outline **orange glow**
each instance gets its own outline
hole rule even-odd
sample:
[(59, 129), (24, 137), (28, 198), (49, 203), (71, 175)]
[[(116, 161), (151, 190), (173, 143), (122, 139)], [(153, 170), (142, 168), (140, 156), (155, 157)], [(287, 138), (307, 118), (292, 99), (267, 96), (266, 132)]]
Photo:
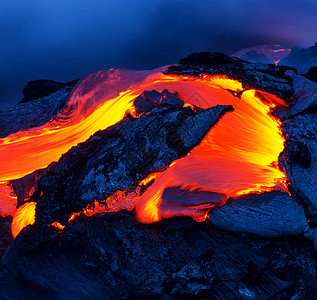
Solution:
[(155, 173), (153, 173), (146, 177), (146, 178), (139, 182), (139, 184), (145, 186), (151, 182), (151, 181), (156, 179), (158, 177), (159, 173), (157, 172)]
[(15, 238), (20, 232), (23, 228), (29, 225), (33, 225), (35, 221), (35, 213), (36, 203), (34, 202), (28, 202), (19, 207), (18, 209), (13, 216), (13, 219), (11, 227), (12, 236)]
[(280, 59), (276, 60), (275, 59), (274, 64), (277, 66), (280, 60)]
[[(0, 212), (2, 216), (12, 214), (15, 209), (16, 201), (8, 185), (8, 181), (20, 178), (40, 168), (44, 168), (53, 161), (57, 161), (61, 155), (77, 144), (86, 140), (97, 131), (105, 129), (123, 119), (128, 112), (134, 113), (133, 100), (145, 90), (155, 89), (161, 91), (167, 88), (171, 91), (185, 90), (188, 97), (195, 96), (195, 87), (204, 82), (208, 83), (213, 89), (230, 88), (242, 90), (242, 85), (237, 81), (226, 79), (226, 76), (214, 76), (204, 75), (202, 79), (196, 79), (187, 76), (181, 77), (164, 76), (159, 70), (156, 74), (154, 71), (145, 71), (140, 73), (148, 74), (143, 81), (132, 82), (129, 90), (122, 90), (119, 82), (112, 88), (117, 90), (118, 96), (109, 100), (108, 90), (102, 90), (102, 82), (105, 72), (97, 72), (99, 79), (92, 74), (91, 84), (86, 78), (82, 84), (77, 87), (68, 101), (68, 104), (58, 115), (49, 122), (41, 126), (12, 134), (5, 138), (0, 139)], [(127, 72), (131, 78), (138, 77), (140, 72)], [(94, 81), (101, 82), (96, 87)], [(86, 87), (92, 85), (91, 91)]]
[(81, 213), (80, 212), (78, 213), (72, 213), (68, 221), (69, 223), (73, 221), (75, 219), (80, 216)]
[(62, 225), (58, 222), (55, 222), (50, 225), (53, 226), (61, 230), (62, 230), (66, 227)]
[(16, 210), (17, 202), (17, 198), (13, 190), (12, 186), (8, 183), (1, 183), (0, 181), (0, 215), (3, 216), (13, 215)]
[[(118, 122), (123, 119), (127, 112), (134, 113), (133, 100), (145, 90), (156, 89), (161, 91), (165, 88), (176, 90), (180, 86), (184, 86), (184, 82), (194, 82), (188, 77), (184, 77), (179, 85), (176, 77), (166, 76), (160, 73), (148, 77), (145, 81), (136, 86), (132, 89), (120, 92), (119, 96), (100, 103), (95, 103), (91, 106), (98, 106), (94, 111), (88, 110), (81, 111), (80, 105), (85, 106), (91, 94), (85, 95), (79, 104), (76, 110), (66, 109), (55, 118), (43, 126), (32, 128), (27, 131), (22, 131), (12, 134), (5, 138), (0, 139), (0, 183), (22, 177), (38, 169), (45, 167), (53, 161), (57, 161), (62, 154), (67, 152), (71, 147), (85, 141), (98, 130), (102, 130)], [(239, 82), (221, 77), (210, 79), (215, 88), (229, 88), (231, 84), (234, 88), (238, 87), (242, 88)], [(69, 104), (78, 101), (71, 98)], [(95, 93), (100, 92), (98, 89)]]
[(95, 110), (91, 115), (85, 116), (78, 122), (73, 123), (72, 121), (64, 127), (54, 126), (50, 123), (44, 125), (24, 132), (20, 132), (11, 135), (6, 138), (0, 139), (0, 182), (22, 177), (37, 169), (45, 167), (53, 161), (57, 161), (61, 155), (66, 152), (73, 146), (88, 139), (93, 134), (100, 129), (104, 129), (122, 120), (126, 112), (132, 107), (132, 103), (128, 103), (134, 98), (127, 91), (116, 98), (108, 101), (103, 105)]
[[(202, 97), (197, 97), (197, 103), (191, 97), (191, 103), (200, 106), (202, 103), (204, 108), (218, 104), (231, 104), (236, 108), (234, 112), (225, 115), (221, 120), (209, 133), (201, 144), (185, 157), (175, 162), (164, 172), (158, 178), (155, 182), (140, 199), (136, 206), (136, 211), (138, 220), (145, 223), (150, 223), (174, 215), (188, 215), (197, 220), (204, 220), (206, 213), (204, 209), (199, 210), (191, 209), (168, 212), (162, 200), (162, 194), (165, 188), (172, 186), (179, 186), (189, 189), (198, 188), (202, 190), (211, 191), (226, 194), (229, 198), (256, 191), (263, 191), (273, 187), (284, 189), (283, 181), (285, 176), (276, 166), (279, 153), (283, 150), (283, 140), (279, 127), (279, 122), (269, 115), (269, 106), (265, 105), (255, 95), (255, 90), (250, 90), (243, 92), (241, 99), (234, 97), (221, 89), (216, 97), (208, 96), (206, 86), (196, 87)], [(272, 101), (271, 106), (276, 105)], [(159, 208), (164, 205), (164, 209)], [(200, 100), (203, 98), (205, 102)]]
[(88, 205), (80, 212), (76, 213), (72, 213), (68, 221), (69, 224), (71, 222), (82, 214), (83, 214), (89, 217), (93, 215), (98, 214), (109, 212), (117, 212), (124, 209), (125, 210), (132, 211), (135, 207), (136, 203), (140, 197), (141, 187), (147, 186), (150, 182), (158, 177), (159, 173), (152, 173), (144, 179), (140, 181), (138, 186), (135, 190), (131, 192), (118, 190), (117, 192), (110, 196), (105, 200), (98, 202), (96, 199), (93, 204)]
[[(172, 76), (150, 72), (148, 76), (139, 81), (132, 83), (127, 90), (120, 90), (120, 81), (115, 88), (119, 94), (109, 100), (106, 92), (99, 85), (89, 90), (87, 81), (83, 87), (80, 83), (68, 102), (68, 106), (55, 118), (43, 126), (16, 133), (0, 140), (0, 182), (18, 178), (46, 166), (53, 161), (57, 161), (59, 157), (73, 146), (88, 139), (91, 135), (120, 121), (129, 112), (134, 115), (133, 100), (145, 90), (155, 90), (160, 91), (167, 89), (171, 92), (178, 92), (179, 97), (184, 100), (186, 104), (206, 108), (218, 105), (233, 105), (236, 111), (226, 114), (216, 126), (209, 132), (204, 140), (189, 155), (172, 163), (164, 173), (151, 175), (139, 184), (145, 185), (155, 178), (154, 183), (140, 198), (137, 192), (128, 196), (120, 190), (100, 203), (96, 201), (81, 212), (88, 216), (97, 213), (115, 211), (122, 209), (132, 210), (136, 205), (137, 220), (148, 223), (176, 215), (188, 215), (200, 222), (206, 218), (206, 212), (215, 206), (211, 203), (204, 203), (196, 207), (184, 204), (185, 207), (171, 208), (162, 203), (162, 194), (165, 188), (178, 186), (184, 189), (214, 192), (225, 195), (219, 198), (221, 203), (229, 197), (233, 197), (253, 191), (260, 191), (275, 187), (283, 188), (284, 174), (276, 168), (278, 155), (283, 149), (283, 141), (279, 127), (279, 122), (269, 114), (270, 108), (284, 103), (275, 96), (266, 96), (266, 105), (257, 97), (255, 90), (247, 90), (242, 93), (241, 99), (233, 95), (243, 90), (242, 84), (225, 76), (217, 76), (203, 75), (198, 78), (187, 76)], [(26, 213), (21, 213), (21, 208), (18, 210), (13, 232), (17, 235), (23, 227), (34, 222), (35, 204), (29, 206)], [(94, 79), (102, 83), (104, 73), (98, 72)], [(81, 214), (75, 213), (70, 217), (69, 222)], [(20, 222), (24, 215), (27, 221)], [(53, 223), (60, 229), (62, 225)], [(33, 220), (31, 211), (33, 208)], [(3, 201), (7, 201), (1, 196)]]
[(108, 212), (110, 211), (106, 209), (104, 205), (95, 200), (93, 204), (89, 205), (80, 212), (76, 213), (72, 213), (68, 221), (69, 224), (71, 222), (82, 214), (84, 214), (89, 217), (96, 214), (101, 213)]

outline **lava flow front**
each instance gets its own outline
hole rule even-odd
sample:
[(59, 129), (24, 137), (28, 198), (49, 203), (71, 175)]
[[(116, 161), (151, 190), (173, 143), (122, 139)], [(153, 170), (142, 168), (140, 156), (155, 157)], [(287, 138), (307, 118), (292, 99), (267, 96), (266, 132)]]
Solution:
[[(207, 210), (198, 210), (193, 203), (178, 201), (171, 205), (166, 205), (163, 195), (165, 189), (173, 187), (184, 191), (205, 191), (222, 194), (226, 197), (233, 197), (253, 191), (260, 191), (274, 187), (281, 187), (284, 175), (277, 167), (277, 157), (283, 149), (283, 141), (277, 120), (270, 115), (270, 108), (276, 105), (285, 105), (283, 101), (272, 95), (266, 94), (266, 105), (261, 101), (254, 90), (244, 91), (240, 82), (223, 77), (200, 76), (200, 78), (164, 75), (160, 72), (147, 73), (120, 71), (120, 76), (109, 78), (109, 73), (103, 71), (91, 75), (78, 85), (68, 102), (68, 106), (55, 118), (45, 125), (16, 133), (0, 140), (0, 183), (5, 185), (7, 181), (21, 177), (58, 160), (61, 155), (80, 142), (84, 141), (98, 130), (107, 128), (124, 118), (128, 112), (134, 114), (133, 100), (145, 90), (155, 90), (160, 91), (167, 89), (171, 92), (177, 92), (179, 97), (184, 100), (186, 104), (206, 108), (218, 105), (232, 105), (235, 110), (225, 115), (216, 126), (212, 128), (200, 145), (184, 158), (178, 160), (156, 178), (155, 182), (136, 202), (136, 210), (138, 221), (149, 223), (177, 215), (188, 215), (199, 221), (205, 220)], [(5, 198), (1, 196), (1, 214), (12, 214), (12, 204), (2, 202), (15, 200), (12, 196)], [(35, 209), (30, 205), (26, 205), (15, 212), (14, 225), (26, 213), (22, 209)], [(34, 223), (34, 216), (23, 225)], [(15, 225), (19, 230), (14, 231), (15, 236), (21, 228)], [(125, 84), (121, 83), (124, 76)], [(173, 197), (179, 197), (174, 192)]]

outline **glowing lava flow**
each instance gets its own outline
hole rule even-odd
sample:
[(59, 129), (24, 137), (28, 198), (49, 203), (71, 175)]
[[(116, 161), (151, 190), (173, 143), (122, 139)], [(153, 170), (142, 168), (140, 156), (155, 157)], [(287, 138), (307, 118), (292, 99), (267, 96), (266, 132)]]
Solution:
[(30, 225), (34, 224), (35, 220), (35, 215), (36, 203), (32, 202), (28, 202), (19, 207), (19, 208), (15, 213), (13, 216), (13, 219), (11, 227), (12, 236), (15, 238), (18, 235), (22, 229), (28, 225)]
[[(194, 105), (205, 108), (219, 104), (226, 105), (231, 104), (236, 110), (224, 116), (221, 120), (208, 134), (202, 143), (187, 156), (173, 163), (170, 168), (157, 177), (155, 182), (139, 200), (136, 205), (137, 216), (140, 221), (148, 223), (176, 215), (190, 215), (197, 220), (203, 220), (206, 216), (196, 215), (196, 209), (171, 211), (162, 205), (162, 193), (166, 187), (176, 186), (192, 190), (197, 189), (225, 194), (228, 198), (255, 190), (260, 190), (278, 185), (284, 176), (275, 165), (279, 154), (283, 149), (283, 140), (281, 136), (278, 121), (269, 115), (269, 108), (277, 104), (284, 105), (281, 100), (271, 95), (267, 97), (272, 101), (269, 105), (265, 105), (255, 95), (255, 90), (244, 91), (240, 99), (232, 94), (243, 91), (242, 85), (237, 81), (228, 79), (224, 76), (219, 77), (204, 76), (197, 78), (182, 76), (167, 76), (160, 73), (152, 74), (132, 84), (126, 91), (120, 90), (120, 80), (115, 83), (117, 94), (114, 98), (109, 98), (109, 92), (101, 90), (102, 84), (89, 89), (89, 82), (78, 86), (71, 99), (68, 101), (69, 106), (56, 118), (43, 126), (14, 134), (0, 140), (0, 182), (19, 178), (37, 169), (45, 167), (52, 161), (57, 161), (59, 157), (73, 146), (84, 141), (98, 130), (107, 128), (121, 120), (129, 112), (133, 114), (133, 99), (144, 91), (154, 89), (160, 91), (167, 89), (172, 92), (178, 92), (179, 97), (183, 99), (187, 105)], [(103, 82), (104, 73), (98, 72), (90, 81)], [(82, 95), (81, 101), (74, 100), (75, 95)], [(15, 224), (20, 217), (15, 216)], [(90, 98), (94, 100), (89, 107)], [(15, 236), (19, 229), (14, 229)], [(26, 224), (32, 224), (29, 220)]]
[[(215, 98), (202, 94), (206, 101), (204, 107), (220, 104), (231, 104), (235, 107), (235, 111), (224, 116), (218, 124), (211, 130), (202, 143), (191, 152), (188, 156), (173, 163), (171, 167), (161, 174), (157, 180), (138, 201), (136, 208), (138, 220), (145, 223), (149, 223), (177, 215), (177, 211), (167, 209), (162, 200), (162, 195), (165, 188), (173, 186), (177, 186), (189, 190), (197, 189), (225, 194), (229, 197), (233, 197), (253, 191), (261, 191), (274, 186), (283, 189), (282, 181), (284, 177), (283, 173), (275, 166), (279, 154), (283, 149), (283, 140), (279, 131), (279, 125), (277, 121), (268, 116), (269, 107), (265, 105), (256, 97), (254, 89), (243, 92), (242, 98), (220, 97)], [(186, 213), (198, 221), (202, 221), (207, 217), (204, 210), (189, 209)], [(184, 215), (184, 211), (180, 209), (179, 214)], [(192, 104), (199, 104), (192, 100)]]
[(4, 216), (13, 215), (16, 210), (17, 200), (17, 198), (11, 185), (7, 183), (1, 183), (0, 181), (0, 215)]

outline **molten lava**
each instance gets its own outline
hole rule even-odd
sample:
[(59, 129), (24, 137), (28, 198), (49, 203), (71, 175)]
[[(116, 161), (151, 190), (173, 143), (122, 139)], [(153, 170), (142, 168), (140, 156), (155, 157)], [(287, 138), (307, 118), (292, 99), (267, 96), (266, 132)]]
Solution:
[[(283, 141), (278, 121), (270, 115), (270, 108), (276, 105), (285, 105), (281, 100), (271, 94), (265, 98), (271, 103), (263, 103), (256, 95), (256, 90), (244, 90), (240, 82), (221, 76), (212, 77), (205, 75), (198, 78), (183, 76), (165, 76), (161, 72), (144, 74), (135, 81), (131, 79), (127, 89), (121, 84), (120, 79), (111, 78), (114, 92), (103, 89), (105, 80), (109, 88), (109, 77), (105, 71), (95, 73), (79, 84), (68, 102), (68, 106), (54, 119), (42, 126), (13, 134), (0, 140), (0, 183), (4, 184), (9, 180), (19, 178), (47, 165), (53, 161), (57, 161), (61, 155), (77, 144), (86, 140), (98, 130), (104, 129), (122, 120), (127, 113), (134, 115), (133, 100), (145, 90), (155, 90), (160, 91), (167, 89), (171, 92), (178, 92), (178, 96), (185, 101), (186, 105), (194, 105), (205, 108), (217, 105), (233, 105), (234, 111), (224, 116), (220, 121), (207, 135), (200, 145), (195, 148), (189, 155), (172, 163), (166, 171), (153, 177), (156, 181), (145, 193), (128, 207), (136, 207), (137, 218), (142, 222), (149, 223), (168, 217), (179, 215), (188, 215), (199, 221), (206, 219), (206, 212), (214, 206), (224, 202), (229, 197), (233, 197), (253, 191), (259, 191), (275, 187), (283, 188), (282, 183), (284, 175), (277, 167), (277, 157), (283, 149)], [(13, 217), (12, 232), (15, 237), (24, 226), (34, 223), (35, 203), (27, 203), (20, 207)], [(196, 204), (192, 201), (188, 204), (188, 195), (194, 195), (199, 200), (198, 191), (205, 192), (207, 206)], [(103, 205), (95, 203), (93, 208), (84, 212), (88, 215), (109, 210), (109, 204), (105, 210)], [(164, 202), (162, 196), (165, 190), (173, 191), (170, 205)], [(173, 200), (178, 194), (174, 192), (173, 187), (177, 187), (185, 202)], [(1, 207), (1, 214), (8, 214), (5, 205)], [(62, 229), (62, 224), (51, 224)], [(134, 72), (130, 72), (127, 76), (133, 77)], [(113, 211), (119, 208), (112, 204)], [(6, 199), (2, 196), (2, 201), (12, 201)]]
[(62, 230), (66, 227), (62, 225), (58, 222), (55, 222), (50, 225), (53, 226), (61, 230)]
[[(81, 101), (70, 99), (69, 103), (76, 102), (77, 109), (65, 109), (55, 118), (48, 123), (42, 126), (19, 132), (11, 135), (5, 138), (0, 139), (0, 182), (8, 181), (14, 179), (20, 178), (38, 169), (46, 167), (50, 163), (58, 160), (61, 155), (77, 144), (86, 140), (97, 131), (105, 129), (123, 119), (125, 115), (129, 112), (133, 114), (133, 100), (145, 90), (155, 89), (162, 91), (165, 87), (171, 90), (179, 91), (181, 96), (191, 97), (195, 92), (195, 88), (205, 84), (200, 81), (186, 80), (186, 76), (182, 80), (169, 76), (165, 76), (160, 73), (148, 77), (145, 81), (125, 91), (121, 91), (118, 96), (112, 99), (107, 99), (107, 91), (104, 91), (105, 96), (98, 99), (99, 103), (92, 103), (92, 106), (99, 106), (94, 110), (85, 108), (90, 100), (88, 96), (92, 97), (92, 93), (100, 93), (99, 86), (97, 90), (87, 92)], [(208, 83), (216, 89), (222, 88), (230, 88), (237, 91), (237, 86), (241, 87), (241, 84), (232, 80), (221, 78), (215, 78)], [(82, 89), (80, 85), (77, 89)]]
[(12, 236), (15, 238), (20, 232), (26, 226), (34, 224), (35, 220), (35, 215), (36, 203), (32, 202), (28, 202), (19, 207), (19, 209), (14, 213), (11, 228)]
[[(138, 221), (149, 223), (178, 214), (174, 211), (160, 210), (160, 206), (164, 206), (162, 202), (162, 194), (167, 187), (178, 186), (188, 189), (198, 189), (226, 194), (228, 198), (251, 192), (264, 190), (268, 187), (279, 187), (283, 189), (282, 181), (285, 175), (276, 167), (278, 155), (283, 149), (283, 139), (279, 130), (279, 123), (269, 115), (269, 106), (264, 105), (255, 95), (255, 90), (245, 91), (242, 95), (241, 99), (229, 96), (225, 91), (221, 90), (223, 96), (210, 97), (201, 90), (200, 95), (207, 101), (203, 103), (192, 99), (191, 104), (200, 105), (204, 108), (218, 104), (233, 104), (235, 112), (225, 115), (220, 121), (209, 133), (200, 145), (193, 150), (189, 155), (173, 163), (171, 167), (164, 172), (139, 200), (136, 207)], [(191, 216), (198, 220), (203, 220), (206, 214), (202, 209), (202, 215), (196, 212)]]
[(13, 215), (16, 210), (17, 202), (17, 196), (16, 196), (12, 187), (9, 183), (1, 183), (0, 181), (0, 215), (3, 216)]

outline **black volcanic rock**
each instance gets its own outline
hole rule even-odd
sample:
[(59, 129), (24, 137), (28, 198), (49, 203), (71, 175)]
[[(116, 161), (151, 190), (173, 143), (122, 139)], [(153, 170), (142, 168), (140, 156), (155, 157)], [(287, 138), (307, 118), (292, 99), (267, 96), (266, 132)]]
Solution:
[(13, 189), (15, 194), (17, 197), (17, 208), (24, 204), (26, 200), (30, 198), (34, 191), (37, 187), (37, 183), (39, 178), (43, 173), (45, 169), (39, 169), (21, 178), (15, 180), (11, 180), (10, 183)]
[(210, 221), (216, 226), (222, 229), (232, 231), (256, 234), (262, 236), (271, 237), (303, 234), (307, 232), (309, 228), (304, 209), (292, 198), (286, 193), (274, 191), (257, 194), (253, 193), (228, 200), (225, 205), (210, 211), (209, 216)]
[(75, 85), (79, 80), (80, 79), (76, 79), (70, 82), (64, 83), (58, 82), (51, 80), (46, 80), (43, 79), (39, 80), (31, 81), (24, 87), (23, 92), (24, 98), (18, 103), (24, 103), (41, 98), (42, 98), (51, 94), (66, 86), (70, 86), (74, 87)]
[(25, 103), (19, 104), (11, 108), (4, 110), (0, 110), (0, 138), (3, 138), (13, 133), (17, 132), (21, 130), (27, 130), (31, 128), (43, 125), (56, 116), (59, 111), (63, 108), (67, 101), (72, 91), (73, 86), (67, 86), (50, 95), (45, 97)]
[(10, 216), (4, 217), (0, 216), (0, 260), (5, 251), (11, 243), (13, 239), (11, 232), (11, 227), (12, 217)]
[[(3, 259), (3, 264), (11, 272), (2, 276), (0, 284), (0, 297), (5, 298), (11, 295), (9, 287), (14, 284), (16, 294), (19, 289), (19, 281), (27, 280), (30, 285), (54, 294), (68, 294), (70, 298), (89, 299), (105, 299), (136, 298), (148, 299), (152, 297), (175, 299), (191, 297), (210, 299), (253, 299), (289, 299), (297, 295), (305, 295), (301, 299), (312, 299), (316, 291), (316, 254), (310, 241), (300, 237), (277, 239), (258, 238), (251, 235), (243, 235), (219, 230), (213, 227), (209, 221), (198, 223), (188, 218), (178, 217), (147, 225), (138, 223), (132, 213), (121, 212), (105, 214), (88, 218), (83, 216), (67, 226), (62, 232), (50, 226), (40, 230), (36, 225), (28, 227), (13, 242)], [(16, 283), (12, 282), (13, 278), (11, 274), (15, 275)]]
[(284, 120), (289, 119), (295, 115), (302, 114), (307, 112), (316, 110), (317, 106), (317, 83), (309, 80), (305, 77), (300, 75), (296, 75), (293, 71), (288, 70), (286, 73), (286, 75), (293, 79), (292, 80), (294, 90), (294, 94), (292, 98), (293, 101), (288, 108), (283, 111), (277, 113), (280, 119)]
[(282, 154), (287, 163), (291, 165), (298, 165), (303, 168), (307, 169), (311, 166), (312, 156), (310, 151), (306, 143), (289, 139), (287, 139), (284, 143), (284, 148)]
[(180, 60), (178, 65), (174, 65), (169, 67), (165, 74), (188, 75), (195, 76), (199, 76), (203, 74), (220, 75), (224, 75), (232, 79), (236, 79), (243, 83), (245, 88), (254, 88), (275, 94), (288, 101), (294, 92), (290, 79), (284, 75), (285, 71), (289, 69), (293, 70), (293, 68), (284, 66), (276, 66), (272, 64), (250, 63), (238, 58), (228, 56), (222, 53), (214, 52), (205, 52), (201, 53), (192, 53), (186, 58)]
[(161, 93), (157, 91), (154, 90), (150, 91), (145, 91), (134, 100), (134, 106), (136, 111), (136, 115), (138, 116), (147, 113), (151, 112), (155, 107), (164, 107), (172, 105), (173, 106), (181, 107), (184, 105), (184, 101), (179, 98), (178, 97), (177, 93), (171, 93), (166, 89), (161, 92)]
[(155, 108), (150, 114), (144, 115), (137, 119), (128, 116), (120, 122), (102, 131), (97, 132), (88, 140), (71, 149), (61, 157), (57, 163), (52, 163), (37, 182), (37, 188), (31, 199), (37, 202), (36, 215), (36, 222), (43, 222), (49, 224), (57, 221), (63, 224), (67, 222), (71, 213), (80, 211), (95, 200), (99, 201), (104, 200), (118, 191), (135, 190), (138, 186), (139, 182), (153, 172), (160, 172), (164, 170), (175, 160), (184, 156), (199, 143), (213, 125), (214, 126), (224, 113), (233, 110), (232, 106), (218, 106), (196, 112), (187, 106), (183, 108), (172, 106), (164, 108)]
[(317, 119), (316, 114), (308, 112), (304, 114), (297, 115), (283, 122), (282, 129), (286, 137), (285, 148), (279, 157), (279, 164), (284, 170), (291, 185), (291, 189), (297, 198), (306, 204), (308, 216), (311, 222), (311, 226), (315, 227), (317, 224), (317, 162)]
[(308, 216), (311, 222), (312, 227), (317, 226), (317, 159), (317, 119), (316, 115), (317, 101), (317, 84), (300, 75), (296, 75), (291, 72), (287, 72), (292, 79), (295, 92), (293, 98), (293, 102), (288, 109), (280, 113), (280, 117), (284, 120), (281, 126), (284, 135), (286, 139), (284, 148), (279, 157), (279, 164), (285, 172), (290, 183), (290, 188), (294, 195), (304, 203), (307, 209)]
[(313, 67), (310, 67), (306, 74), (302, 75), (304, 76), (308, 79), (317, 83), (317, 67), (315, 66), (311, 66)]
[(200, 65), (209, 66), (214, 66), (224, 64), (235, 64), (236, 62), (235, 58), (230, 57), (223, 53), (219, 52), (202, 52), (198, 53), (192, 53), (190, 54), (185, 58), (179, 60), (179, 64), (181, 65), (202, 66)]

